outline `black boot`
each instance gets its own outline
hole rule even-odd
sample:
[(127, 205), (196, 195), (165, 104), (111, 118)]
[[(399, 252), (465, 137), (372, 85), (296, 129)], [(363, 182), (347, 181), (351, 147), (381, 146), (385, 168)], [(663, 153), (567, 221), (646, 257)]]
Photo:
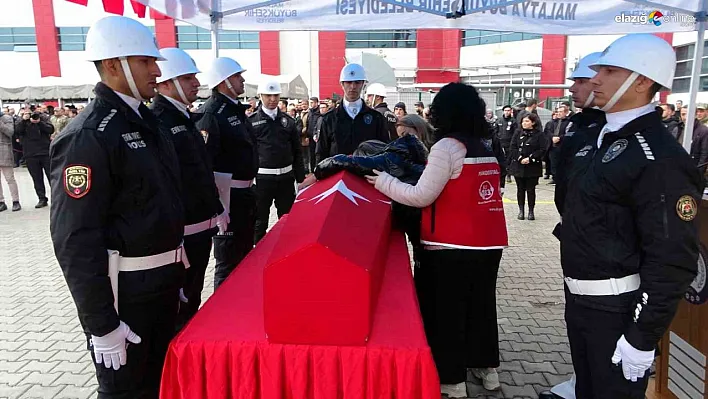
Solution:
[(48, 199), (44, 198), (45, 199), (40, 199), (38, 203), (35, 207), (37, 209), (42, 208), (48, 206)]
[(511, 183), (512, 181), (511, 176), (509, 175), (506, 176), (506, 181), (507, 183)]
[(550, 391), (544, 391), (539, 394), (539, 399), (563, 399), (563, 398), (555, 394)]
[(521, 206), (519, 208), (519, 213), (517, 217), (518, 220), (523, 220), (525, 219), (524, 208), (525, 207)]
[(526, 219), (532, 221), (535, 220), (534, 209), (532, 208), (530, 208), (528, 214), (528, 218)]
[(13, 201), (12, 211), (14, 212), (19, 211), (23, 208), (21, 206), (19, 202), (20, 201)]
[(0, 212), (6, 211), (8, 208), (5, 203), (6, 202), (0, 202)]

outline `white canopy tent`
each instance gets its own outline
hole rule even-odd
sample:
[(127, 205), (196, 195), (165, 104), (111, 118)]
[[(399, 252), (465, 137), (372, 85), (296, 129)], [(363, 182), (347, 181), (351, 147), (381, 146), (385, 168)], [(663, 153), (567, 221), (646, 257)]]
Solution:
[[(565, 1), (525, 0), (254, 0), (137, 0), (142, 3), (174, 18), (212, 31), (212, 47), (218, 57), (218, 30), (244, 30), (261, 31), (306, 30), (332, 31), (366, 29), (434, 29), (438, 28), (459, 29), (476, 29), (566, 35), (648, 33), (697, 31), (697, 43), (695, 47), (689, 101), (689, 115), (695, 115), (695, 100), (698, 89), (704, 38), (708, 17), (708, 0), (571, 0)], [(689, 117), (684, 138), (684, 147), (688, 149), (692, 138), (694, 119)]]

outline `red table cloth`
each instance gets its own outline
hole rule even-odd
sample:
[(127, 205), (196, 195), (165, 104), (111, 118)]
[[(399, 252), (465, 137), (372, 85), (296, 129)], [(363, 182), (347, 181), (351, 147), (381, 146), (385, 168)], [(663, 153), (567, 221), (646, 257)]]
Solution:
[(363, 398), (436, 399), (440, 398), (440, 386), (434, 362), (426, 341), (415, 295), (406, 243), (403, 233), (391, 232), (389, 252), (370, 337), (367, 346), (339, 346), (275, 344), (268, 342), (264, 329), (263, 314), (263, 270), (285, 220), (281, 219), (251, 253), (203, 306), (188, 325), (171, 342), (164, 366), (160, 397), (164, 399), (243, 399), (358, 399)]

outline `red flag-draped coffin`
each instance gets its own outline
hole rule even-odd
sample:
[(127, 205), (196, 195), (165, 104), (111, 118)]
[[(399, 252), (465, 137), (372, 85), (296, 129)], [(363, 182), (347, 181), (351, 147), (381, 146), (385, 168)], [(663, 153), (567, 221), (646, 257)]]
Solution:
[(343, 172), (317, 183), (299, 194), (267, 263), (264, 276), (264, 308), (265, 330), (271, 342), (296, 344), (364, 345), (368, 337), (387, 252), (391, 220), (390, 201), (362, 178)]

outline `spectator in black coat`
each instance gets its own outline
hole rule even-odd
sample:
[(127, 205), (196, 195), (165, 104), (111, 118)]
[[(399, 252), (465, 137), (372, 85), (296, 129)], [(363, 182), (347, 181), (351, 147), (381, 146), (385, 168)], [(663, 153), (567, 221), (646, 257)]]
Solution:
[(42, 171), (49, 178), (49, 155), (50, 137), (54, 131), (54, 127), (49, 121), (42, 120), (40, 113), (31, 113), (27, 109), (22, 115), (22, 119), (16, 127), (16, 131), (22, 143), (24, 155), (28, 170), (33, 180), (36, 193), (39, 199), (39, 201), (35, 208), (42, 208), (48, 206), (48, 200), (46, 193)]
[(528, 220), (535, 220), (534, 210), (536, 197), (535, 188), (542, 173), (542, 160), (547, 147), (546, 139), (541, 129), (541, 120), (534, 114), (530, 113), (521, 119), (521, 128), (517, 130), (512, 138), (511, 145), (511, 160), (510, 171), (516, 180), (517, 188), (517, 197), (519, 208), (518, 220), (525, 220), (524, 207), (526, 198), (528, 198)]

